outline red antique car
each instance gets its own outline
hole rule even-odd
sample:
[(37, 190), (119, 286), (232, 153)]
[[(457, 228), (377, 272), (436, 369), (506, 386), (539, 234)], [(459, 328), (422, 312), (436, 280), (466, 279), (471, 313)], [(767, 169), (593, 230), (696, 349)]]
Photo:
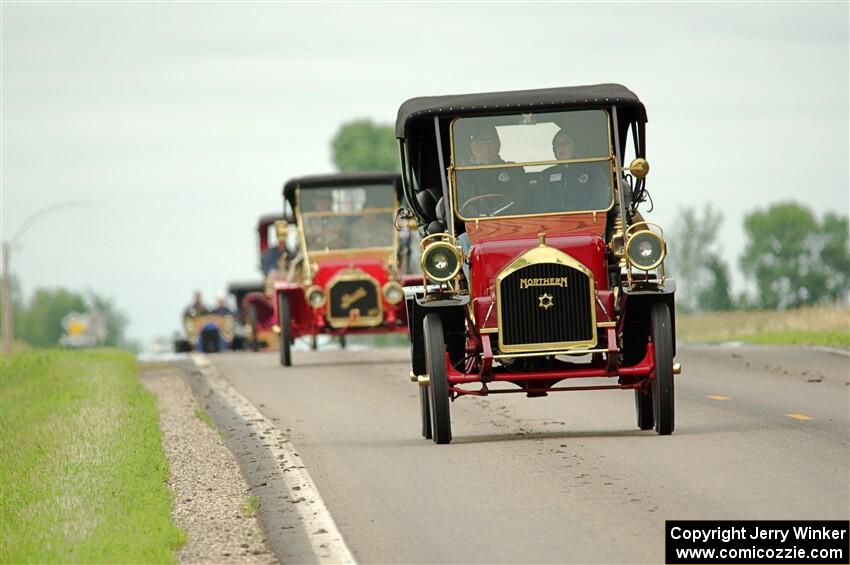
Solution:
[[(396, 124), (405, 194), (422, 232), (423, 286), (408, 294), (406, 302), (410, 324), (412, 378), (419, 383), (422, 434), (438, 443), (451, 442), (450, 399), (519, 391), (533, 398), (564, 390), (624, 389), (634, 391), (638, 427), (669, 435), (674, 429), (674, 375), (681, 370), (675, 362), (674, 283), (662, 270), (667, 248), (659, 227), (643, 221), (636, 207), (647, 198), (645, 148), (646, 111), (638, 96), (619, 84), (408, 99), (400, 108)], [(578, 380), (601, 377), (610, 381), (603, 384)], [(637, 157), (625, 166), (627, 152)]]
[[(268, 214), (260, 217), (257, 223), (257, 230), (260, 268), (264, 276), (264, 282), (252, 287), (248, 285), (240, 286), (238, 300), (240, 314), (248, 328), (248, 346), (255, 351), (263, 349), (278, 349), (277, 315), (273, 288), (275, 279), (285, 276), (288, 265), (287, 261), (292, 256), (289, 232), (289, 219), (292, 215)], [(275, 237), (272, 242), (272, 233)]]
[(290, 346), (294, 339), (303, 336), (331, 335), (344, 339), (348, 335), (407, 331), (403, 285), (419, 283), (419, 277), (402, 276), (398, 269), (399, 238), (393, 224), (402, 191), (399, 174), (361, 172), (302, 177), (289, 180), (283, 188), (284, 198), (294, 212), (298, 249), (287, 277), (274, 281), (274, 290), (281, 365), (288, 366), (292, 363)]

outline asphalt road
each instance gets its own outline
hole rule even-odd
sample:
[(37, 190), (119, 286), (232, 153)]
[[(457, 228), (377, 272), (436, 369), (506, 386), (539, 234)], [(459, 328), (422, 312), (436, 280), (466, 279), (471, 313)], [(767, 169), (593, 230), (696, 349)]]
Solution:
[(420, 438), (417, 387), (408, 381), (407, 350), (294, 352), (294, 368), (280, 368), (275, 354), (226, 354), (209, 358), (234, 387), (289, 433), (354, 556), (361, 562), (535, 562), (614, 563), (663, 562), (664, 519), (847, 519), (850, 514), (850, 358), (808, 348), (683, 346), (677, 357), (685, 371), (676, 377), (677, 427), (672, 437), (636, 430), (633, 393), (624, 391), (572, 392), (531, 399), (520, 394), (461, 399), (452, 404), (454, 443), (442, 447)]

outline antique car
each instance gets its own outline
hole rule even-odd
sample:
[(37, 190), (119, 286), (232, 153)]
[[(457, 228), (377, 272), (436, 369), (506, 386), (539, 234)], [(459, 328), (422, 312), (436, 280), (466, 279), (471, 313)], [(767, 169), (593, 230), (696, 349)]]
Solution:
[[(411, 211), (400, 211), (418, 222), (421, 232), (423, 284), (406, 292), (412, 367), (411, 376), (419, 385), (422, 435), (441, 444), (452, 441), (450, 403), (460, 396), (516, 392), (535, 398), (557, 391), (613, 389), (634, 390), (638, 428), (664, 435), (674, 431), (674, 374), (678, 374), (674, 325), (674, 281), (664, 275), (666, 244), (659, 227), (644, 220), (636, 208), (646, 200), (645, 109), (638, 97), (622, 85), (605, 84), (536, 90), (414, 98), (401, 105), (396, 122), (404, 189)], [(635, 158), (625, 166), (626, 152)]]
[[(277, 213), (260, 216), (257, 223), (257, 235), (259, 254), (259, 267), (264, 277), (263, 282), (255, 285), (246, 285), (244, 294), (238, 299), (238, 311), (244, 319), (247, 330), (248, 345), (253, 352), (265, 349), (275, 350), (278, 346), (277, 318), (273, 287), (275, 278), (285, 276), (287, 268), (287, 259), (291, 253), (280, 253), (275, 251), (281, 241), (287, 247), (291, 215)], [(271, 241), (274, 234), (274, 245)]]
[(236, 307), (234, 314), (235, 319), (234, 342), (239, 342), (241, 346), (237, 349), (247, 349), (249, 345), (253, 346), (251, 319), (246, 298), (249, 294), (256, 293), (263, 293), (265, 286), (265, 282), (259, 281), (233, 282), (228, 285), (228, 293), (232, 297)]
[(401, 275), (398, 266), (399, 236), (393, 225), (401, 194), (400, 176), (382, 172), (357, 172), (295, 178), (285, 183), (283, 190), (284, 200), (293, 208), (299, 248), (287, 278), (274, 281), (279, 333), (280, 363), (286, 367), (292, 364), (290, 344), (298, 337), (328, 335), (344, 339), (346, 335), (397, 332), (407, 332), (403, 285), (418, 283), (422, 278)]
[(235, 327), (234, 315), (228, 314), (206, 313), (194, 315), (186, 313), (183, 319), (183, 328), (185, 332), (185, 338), (176, 339), (174, 345), (175, 352), (182, 353), (194, 351), (206, 353), (217, 353), (231, 349), (241, 349), (245, 344), (234, 335)]

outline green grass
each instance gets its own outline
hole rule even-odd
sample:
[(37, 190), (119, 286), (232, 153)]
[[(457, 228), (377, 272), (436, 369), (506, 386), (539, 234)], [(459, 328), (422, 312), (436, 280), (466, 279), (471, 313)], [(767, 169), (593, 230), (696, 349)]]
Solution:
[(818, 306), (782, 311), (747, 311), (713, 312), (694, 314), (676, 314), (676, 326), (677, 340), (693, 342), (710, 342), (740, 341), (750, 343), (816, 345), (844, 348), (850, 348), (850, 311), (847, 306)]
[(243, 505), (241, 509), (242, 513), (246, 516), (253, 516), (259, 508), (260, 504), (260, 501), (258, 497), (254, 495), (250, 495), (246, 501)]
[(137, 366), (132, 354), (115, 350), (89, 351), (36, 351), (19, 353), (0, 361), (0, 524), (0, 563), (132, 562), (159, 563), (174, 562), (174, 550), (185, 544), (185, 535), (171, 523), (171, 494), (167, 486), (168, 470), (161, 443), (155, 398), (144, 390), (137, 377)]
[(850, 348), (850, 332), (832, 331), (826, 330), (820, 331), (791, 330), (780, 332), (770, 332), (752, 336), (745, 336), (740, 340), (750, 343), (769, 344), (818, 345), (839, 348)]

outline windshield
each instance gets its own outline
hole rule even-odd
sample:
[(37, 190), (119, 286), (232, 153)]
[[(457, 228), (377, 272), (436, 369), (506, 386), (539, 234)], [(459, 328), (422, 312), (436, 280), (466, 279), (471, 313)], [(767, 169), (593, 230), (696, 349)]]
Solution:
[(452, 162), (454, 166), (455, 212), (464, 219), (583, 211), (606, 210), (613, 204), (612, 159), (607, 113), (601, 109), (580, 111), (459, 118), (452, 123)]
[(309, 253), (340, 250), (389, 247), (393, 247), (393, 215), (396, 208), (395, 186), (390, 185), (372, 185), (360, 187), (352, 186), (322, 188), (299, 190), (299, 202), (306, 247)]

